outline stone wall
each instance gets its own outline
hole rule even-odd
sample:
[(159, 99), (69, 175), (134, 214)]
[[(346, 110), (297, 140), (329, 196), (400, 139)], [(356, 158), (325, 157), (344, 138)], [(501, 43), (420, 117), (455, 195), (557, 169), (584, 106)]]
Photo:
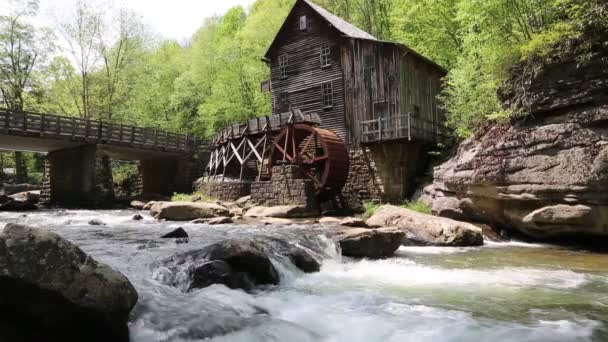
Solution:
[(370, 201), (400, 202), (407, 198), (414, 191), (417, 178), (426, 168), (427, 164), (426, 152), (420, 143), (406, 141), (388, 142), (355, 148), (351, 148), (349, 152), (350, 162), (350, 167), (348, 179), (342, 193), (347, 207), (356, 211), (363, 202)]
[(51, 152), (47, 156), (45, 162), (45, 177), (41, 191), (41, 205), (55, 205), (81, 207), (106, 207), (112, 205), (114, 194), (110, 159), (104, 152), (98, 151), (95, 145), (81, 147)]
[(202, 182), (199, 187), (199, 190), (206, 195), (210, 197), (218, 199), (224, 201), (234, 201), (242, 197), (247, 196), (251, 193), (251, 182)]
[(305, 206), (311, 210), (318, 210), (318, 204), (316, 200), (316, 192), (313, 181), (309, 179), (304, 179), (304, 177), (298, 173), (298, 167), (291, 166), (276, 166), (272, 168), (272, 175), (270, 181), (253, 182), (251, 186), (251, 200), (256, 203), (269, 206), (278, 205), (300, 205)]

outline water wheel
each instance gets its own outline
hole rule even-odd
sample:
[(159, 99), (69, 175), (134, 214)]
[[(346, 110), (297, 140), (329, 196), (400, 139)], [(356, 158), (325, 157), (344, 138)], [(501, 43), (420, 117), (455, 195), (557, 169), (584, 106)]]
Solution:
[(349, 169), (349, 158), (347, 149), (344, 143), (334, 132), (306, 124), (295, 124), (284, 128), (274, 140), (270, 154), (270, 166), (285, 164), (297, 166), (302, 176), (310, 179), (314, 182), (319, 200), (330, 200), (340, 193), (347, 180)]

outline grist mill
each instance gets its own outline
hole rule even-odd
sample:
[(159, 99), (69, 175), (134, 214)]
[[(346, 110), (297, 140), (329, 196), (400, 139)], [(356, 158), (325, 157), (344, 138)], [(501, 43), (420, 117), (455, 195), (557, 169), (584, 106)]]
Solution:
[(210, 157), (204, 180), (198, 186), (207, 195), (224, 200), (233, 200), (250, 194), (253, 200), (270, 205), (298, 204), (316, 208), (324, 202), (335, 206), (357, 208), (364, 200), (399, 201), (411, 193), (415, 176), (425, 171), (428, 148), (441, 141), (445, 118), (436, 100), (441, 88), (441, 78), (447, 73), (442, 67), (402, 44), (380, 40), (307, 0), (297, 0), (262, 60), (271, 70), (270, 80), (261, 83), (261, 90), (272, 92), (272, 115), (225, 127), (213, 137), (210, 146)]

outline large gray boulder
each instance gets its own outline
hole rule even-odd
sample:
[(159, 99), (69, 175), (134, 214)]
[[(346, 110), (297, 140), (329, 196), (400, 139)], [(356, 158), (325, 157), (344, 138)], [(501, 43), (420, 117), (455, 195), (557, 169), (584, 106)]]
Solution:
[(158, 207), (152, 206), (151, 211), (158, 210), (158, 213), (154, 216), (158, 219), (164, 219), (174, 221), (188, 221), (201, 218), (210, 218), (220, 216), (228, 216), (229, 212), (228, 209), (220, 205), (214, 203), (188, 202), (165, 202)]
[(8, 223), (0, 237), (0, 341), (129, 341), (129, 334), (127, 324), (129, 313), (138, 300), (137, 292), (125, 276), (106, 265), (98, 262), (86, 254), (78, 247), (57, 235), (43, 230)]
[(395, 227), (404, 233), (407, 240), (403, 244), (430, 246), (476, 246), (483, 245), (483, 237), (482, 230), (478, 227), (468, 223), (456, 221), (451, 219), (433, 216), (391, 205), (386, 205), (379, 208), (366, 222), (369, 227)]
[[(524, 63), (513, 75), (510, 90), (502, 95), (506, 106), (526, 117), (507, 124), (496, 124), (479, 131), (475, 136), (461, 143), (455, 155), (450, 160), (434, 169), (434, 182), (425, 188), (422, 200), (428, 203), (436, 215), (483, 222), (504, 229), (512, 229), (536, 239), (568, 238), (575, 236), (608, 237), (608, 69), (605, 64), (608, 54), (604, 36), (597, 40), (590, 39), (584, 44), (568, 44), (560, 47), (554, 56)], [(577, 50), (583, 46), (592, 48), (592, 54)], [(579, 55), (587, 54), (591, 58), (581, 63)]]
[(392, 228), (369, 229), (361, 228), (352, 228), (347, 230), (339, 231), (336, 235), (341, 251), (342, 255), (351, 257), (362, 258), (369, 258), (373, 259), (389, 257), (393, 255), (395, 251), (399, 248), (405, 235), (406, 234), (398, 229)]
[[(175, 255), (168, 259), (161, 261), (161, 265), (167, 268), (173, 275), (178, 274), (185, 268), (190, 280), (187, 291), (206, 287), (212, 284), (218, 283), (223, 284), (231, 288), (239, 288), (248, 290), (260, 285), (275, 285), (279, 283), (279, 275), (272, 263), (263, 245), (253, 240), (240, 240), (230, 239), (207, 246), (201, 249)], [(169, 277), (169, 283), (176, 286), (180, 285), (173, 282), (173, 278)]]

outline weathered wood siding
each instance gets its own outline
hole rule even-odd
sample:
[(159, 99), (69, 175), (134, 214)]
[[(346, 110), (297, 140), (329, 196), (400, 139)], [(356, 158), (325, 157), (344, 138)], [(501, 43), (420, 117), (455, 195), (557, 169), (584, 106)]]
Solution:
[[(269, 52), (271, 71), (271, 82), (274, 114), (285, 111), (281, 104), (281, 94), (286, 92), (293, 109), (299, 109), (305, 113), (316, 112), (321, 119), (323, 127), (335, 131), (342, 139), (347, 139), (344, 110), (344, 90), (343, 75), (339, 51), (340, 37), (339, 33), (307, 5), (302, 2), (298, 2), (291, 13)], [(323, 101), (322, 84), (329, 81), (333, 82), (333, 107), (324, 109)], [(326, 67), (321, 67), (320, 52), (322, 44), (330, 44), (332, 63)], [(286, 54), (288, 58), (287, 77), (281, 78), (279, 67), (279, 57)], [(305, 31), (300, 30), (300, 18), (303, 14), (307, 16), (307, 27)]]
[[(349, 129), (349, 141), (353, 144), (359, 144), (361, 140), (362, 129), (361, 122), (378, 119), (380, 117), (400, 117), (411, 113), (412, 121), (412, 135), (421, 140), (433, 141), (438, 130), (444, 121), (443, 116), (438, 106), (436, 97), (440, 93), (442, 72), (438, 69), (398, 45), (357, 39), (344, 39), (341, 50), (341, 56), (344, 73), (345, 91), (345, 111), (346, 125)], [(405, 122), (401, 123), (406, 126)]]

